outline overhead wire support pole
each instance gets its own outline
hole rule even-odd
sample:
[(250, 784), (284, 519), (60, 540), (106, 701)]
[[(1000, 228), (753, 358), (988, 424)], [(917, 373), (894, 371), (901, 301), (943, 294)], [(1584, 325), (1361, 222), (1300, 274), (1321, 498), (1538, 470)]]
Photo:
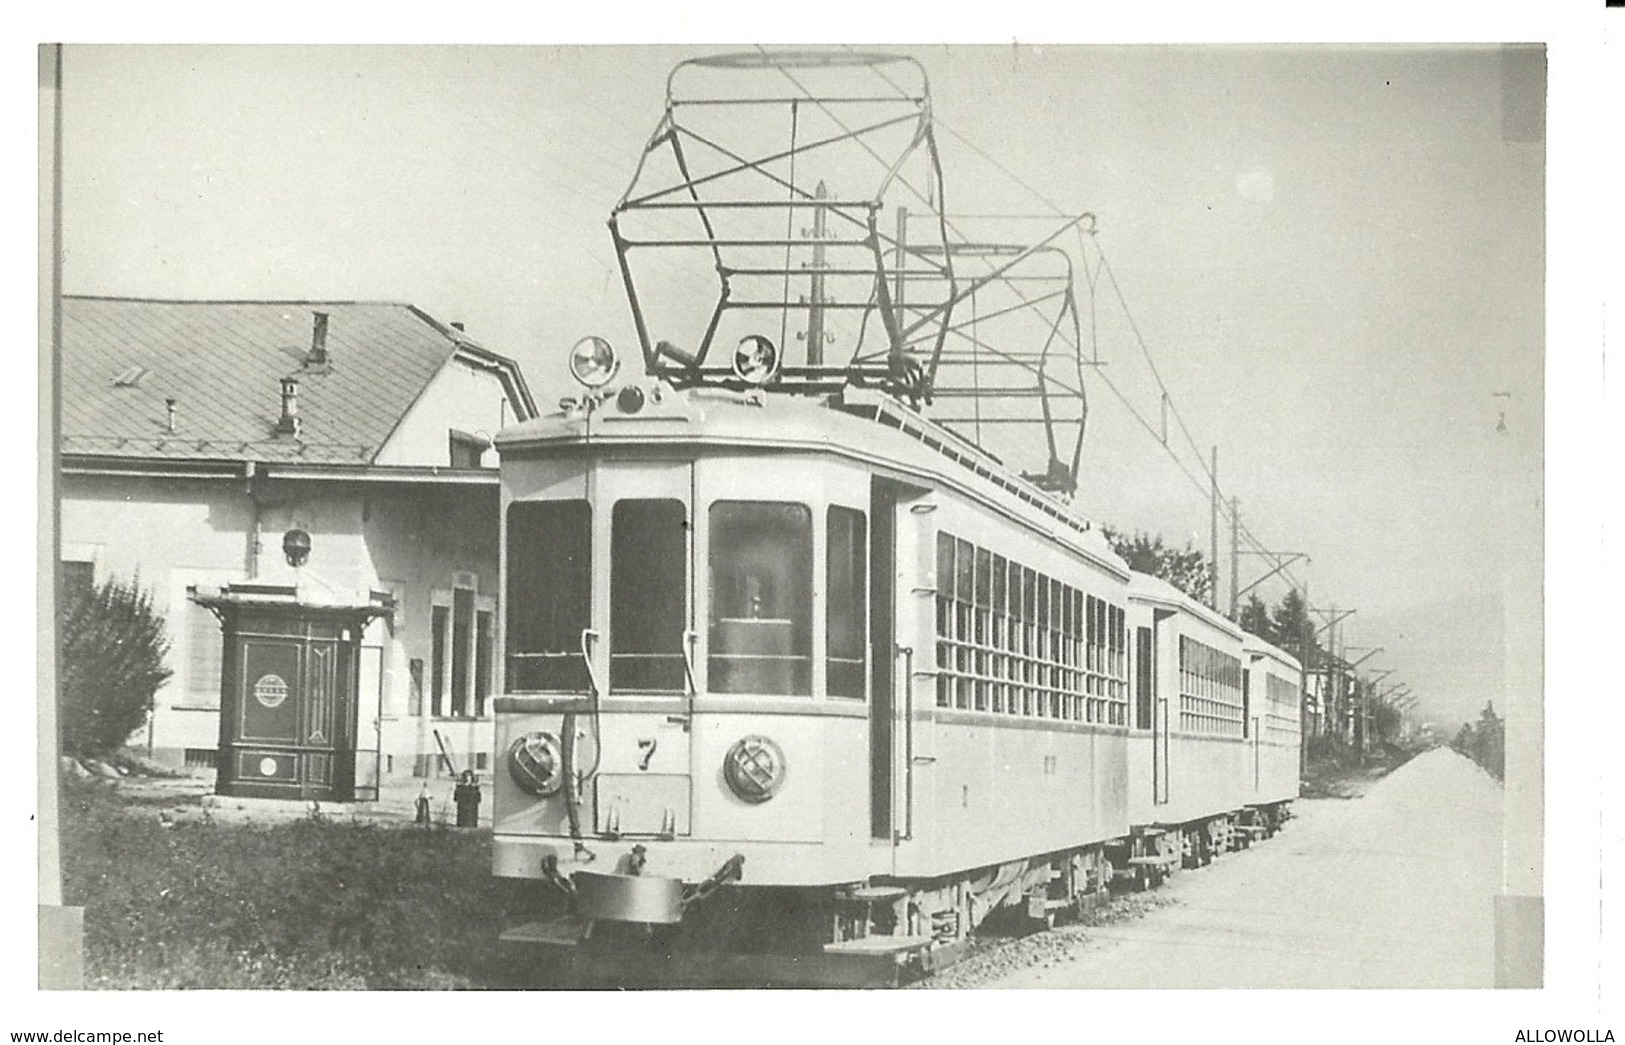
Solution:
[(1306, 553), (1288, 552), (1275, 552), (1264, 550), (1241, 550), (1238, 555), (1258, 555), (1276, 560), (1276, 565), (1263, 575), (1239, 589), (1237, 596), (1247, 594), (1259, 585), (1272, 578), (1285, 572), (1287, 568), (1300, 559), (1307, 562), (1311, 559)]
[(1384, 647), (1345, 646), (1345, 652), (1353, 650), (1360, 650), (1365, 651), (1361, 657), (1349, 663), (1349, 667), (1351, 671), (1365, 661), (1383, 651)]
[(1211, 449), (1210, 484), (1210, 558), (1209, 562), (1210, 588), (1209, 604), (1211, 609), (1218, 610), (1218, 540), (1219, 490), (1217, 474), (1217, 447), (1213, 445)]

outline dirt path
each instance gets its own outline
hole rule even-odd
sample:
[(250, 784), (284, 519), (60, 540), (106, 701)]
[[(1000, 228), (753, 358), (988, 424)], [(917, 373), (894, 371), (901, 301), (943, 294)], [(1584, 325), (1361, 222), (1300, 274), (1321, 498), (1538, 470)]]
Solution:
[(1172, 903), (1149, 912), (1143, 919), (1086, 930), (1058, 961), (1016, 972), (987, 984), (995, 987), (1136, 988), (1492, 987), (1493, 981), (1492, 896), (1500, 889), (1502, 789), (1473, 765), (1445, 748), (1419, 756), (1372, 786), (1361, 799), (1299, 802), (1297, 817), (1280, 836), (1244, 852), (1227, 855), (1201, 871), (1178, 874), (1165, 888)]

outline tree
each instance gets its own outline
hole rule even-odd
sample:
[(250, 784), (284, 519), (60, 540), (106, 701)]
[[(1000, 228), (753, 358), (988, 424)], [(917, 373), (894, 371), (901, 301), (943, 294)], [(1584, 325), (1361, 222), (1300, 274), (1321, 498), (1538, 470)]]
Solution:
[(1255, 594), (1249, 594), (1245, 603), (1241, 606), (1238, 617), (1238, 624), (1244, 630), (1274, 645), (1281, 645), (1267, 605)]
[(1398, 741), (1403, 727), (1403, 715), (1393, 704), (1378, 701), (1375, 705), (1373, 712), (1373, 730), (1377, 741), (1384, 744), (1391, 744)]
[(61, 747), (64, 754), (76, 757), (101, 757), (117, 750), (148, 717), (156, 690), (172, 673), (164, 663), (169, 647), (163, 618), (153, 608), (150, 594), (141, 588), (138, 580), (126, 582), (111, 577), (100, 586), (64, 590), (58, 625), (61, 657)]
[(1108, 526), (1103, 528), (1103, 533), (1115, 551), (1133, 570), (1165, 580), (1198, 602), (1207, 603), (1212, 592), (1212, 579), (1205, 554), (1188, 544), (1182, 551), (1169, 546), (1162, 537), (1137, 531), (1132, 536)]
[(1494, 711), (1492, 702), (1487, 702), (1477, 723), (1463, 723), (1451, 745), (1454, 750), (1473, 760), (1498, 780), (1504, 780), (1504, 724)]
[(1272, 612), (1272, 621), (1276, 644), (1288, 652), (1303, 659), (1305, 669), (1314, 667), (1318, 660), (1318, 646), (1314, 638), (1315, 632), (1305, 600), (1296, 589), (1291, 589), (1282, 598)]
[(1494, 711), (1492, 702), (1487, 702), (1473, 731), (1470, 755), (1481, 766), (1498, 780), (1504, 780), (1504, 724)]

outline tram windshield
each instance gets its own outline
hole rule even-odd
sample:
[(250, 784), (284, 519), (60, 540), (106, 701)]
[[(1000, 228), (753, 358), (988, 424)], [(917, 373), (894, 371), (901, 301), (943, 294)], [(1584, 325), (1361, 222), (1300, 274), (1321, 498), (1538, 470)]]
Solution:
[(585, 500), (516, 502), (509, 506), (507, 520), (506, 687), (511, 692), (584, 691), (590, 683), (580, 650), (581, 632), (590, 626), (591, 586), (591, 509)]
[(710, 583), (709, 688), (714, 692), (810, 696), (813, 545), (810, 511), (805, 505), (721, 500), (711, 505), (709, 551)]

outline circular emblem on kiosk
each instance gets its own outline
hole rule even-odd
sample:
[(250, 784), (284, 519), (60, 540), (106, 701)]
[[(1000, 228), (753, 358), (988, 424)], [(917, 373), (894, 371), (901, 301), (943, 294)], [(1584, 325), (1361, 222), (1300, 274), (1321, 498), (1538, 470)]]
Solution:
[(254, 697), (261, 705), (268, 709), (274, 709), (278, 707), (286, 700), (288, 693), (288, 687), (285, 681), (278, 675), (272, 673), (262, 676), (255, 684), (253, 690)]
[(259, 770), (262, 775), (268, 777), (275, 776), (278, 769), (278, 763), (276, 759), (272, 757), (265, 757), (260, 760), (259, 766)]

